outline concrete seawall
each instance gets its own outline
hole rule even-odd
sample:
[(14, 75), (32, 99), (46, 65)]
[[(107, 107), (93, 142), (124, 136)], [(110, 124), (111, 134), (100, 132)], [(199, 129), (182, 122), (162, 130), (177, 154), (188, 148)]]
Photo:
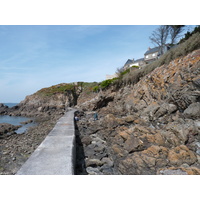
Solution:
[(75, 138), (74, 115), (75, 109), (72, 109), (66, 112), (64, 116), (60, 118), (55, 126), (42, 143), (38, 147), (24, 164), (21, 168), (15, 175), (73, 175), (75, 167), (75, 145), (76, 143)]

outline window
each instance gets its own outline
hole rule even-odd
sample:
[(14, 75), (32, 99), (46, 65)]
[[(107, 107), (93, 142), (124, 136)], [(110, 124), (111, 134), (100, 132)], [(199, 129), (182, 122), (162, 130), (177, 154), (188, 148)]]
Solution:
[(154, 52), (152, 56), (155, 57), (155, 53)]
[(147, 58), (150, 56), (146, 55), (146, 59)]

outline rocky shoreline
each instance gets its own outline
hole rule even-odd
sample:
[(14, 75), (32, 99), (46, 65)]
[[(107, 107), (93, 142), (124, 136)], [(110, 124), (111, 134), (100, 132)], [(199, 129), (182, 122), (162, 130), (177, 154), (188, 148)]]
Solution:
[[(34, 119), (37, 121), (37, 125), (29, 128), (28, 129), (25, 133), (21, 134), (14, 134), (6, 135), (6, 137), (1, 138), (0, 141), (0, 155), (1, 159), (0, 166), (0, 175), (14, 175), (26, 161), (34, 151), (36, 149), (49, 133), (55, 125), (57, 121), (61, 116), (62, 115), (56, 115), (53, 117), (44, 117), (42, 116)], [(6, 126), (10, 127), (12, 126), (8, 125)]]

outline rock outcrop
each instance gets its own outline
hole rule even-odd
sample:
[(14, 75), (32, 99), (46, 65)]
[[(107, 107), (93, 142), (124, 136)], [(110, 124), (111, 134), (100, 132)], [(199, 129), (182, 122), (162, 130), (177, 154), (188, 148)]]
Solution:
[[(124, 86), (118, 90), (111, 88), (100, 93), (91, 95), (91, 99), (78, 99), (78, 109), (86, 113), (77, 123), (84, 149), (86, 169), (88, 174), (200, 174), (200, 96), (200, 50), (197, 50), (185, 56), (174, 60), (168, 64), (157, 68), (152, 72), (141, 79), (137, 84)], [(98, 112), (99, 120), (93, 121), (93, 112)], [(108, 160), (105, 167), (105, 160)]]
[(22, 126), (20, 125), (14, 125), (6, 123), (0, 123), (0, 139), (2, 139), (10, 135), (15, 134), (15, 130), (16, 130)]
[(31, 95), (28, 96), (22, 101), (17, 105), (11, 108), (7, 109), (7, 114), (12, 115), (18, 115), (32, 117), (41, 117), (41, 116), (45, 117), (55, 115), (60, 115), (64, 114), (64, 113), (68, 107), (75, 106), (76, 104), (78, 93), (75, 92), (73, 88), (68, 88), (70, 84), (63, 84), (56, 85), (48, 88), (44, 88)]
[(0, 103), (0, 115), (4, 115), (7, 114), (8, 106), (4, 105), (5, 104)]

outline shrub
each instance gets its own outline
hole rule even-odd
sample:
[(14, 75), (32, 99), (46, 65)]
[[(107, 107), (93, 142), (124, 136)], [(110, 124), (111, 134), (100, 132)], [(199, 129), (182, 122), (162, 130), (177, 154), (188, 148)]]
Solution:
[(94, 89), (96, 87), (97, 90), (95, 90), (96, 91), (98, 91), (97, 86), (98, 88), (98, 83), (96, 82), (83, 82), (82, 85), (83, 89), (82, 87), (83, 91), (87, 94), (91, 94), (90, 93), (94, 92), (93, 88)]
[(92, 89), (93, 92), (99, 92), (99, 88), (100, 90), (99, 86), (94, 86)]
[(112, 79), (107, 79), (109, 80), (105, 80), (100, 83), (100, 87), (103, 89), (107, 87), (112, 83)]

